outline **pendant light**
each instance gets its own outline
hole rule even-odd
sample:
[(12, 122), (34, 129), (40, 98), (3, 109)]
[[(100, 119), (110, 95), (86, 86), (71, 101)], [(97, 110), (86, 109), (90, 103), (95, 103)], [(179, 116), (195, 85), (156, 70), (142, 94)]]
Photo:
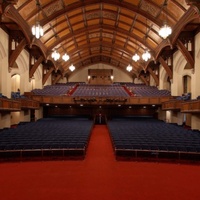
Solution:
[(39, 7), (40, 5), (38, 1), (36, 1), (36, 5), (38, 9), (37, 16), (35, 18), (35, 23), (32, 28), (32, 34), (38, 39), (43, 36), (44, 33), (43, 30), (42, 26), (40, 25), (39, 18)]
[(161, 27), (159, 31), (159, 35), (164, 39), (166, 39), (170, 34), (171, 36), (172, 30), (172, 28), (168, 25), (167, 16), (168, 12), (167, 11), (167, 0), (165, 0), (164, 5), (163, 3), (164, 8), (163, 8), (164, 10), (166, 6), (166, 18), (165, 18), (163, 26)]
[(151, 58), (151, 55), (149, 51), (146, 46), (147, 32), (147, 18), (146, 20), (146, 34), (144, 38), (145, 40), (145, 51), (142, 55), (142, 59), (146, 62)]

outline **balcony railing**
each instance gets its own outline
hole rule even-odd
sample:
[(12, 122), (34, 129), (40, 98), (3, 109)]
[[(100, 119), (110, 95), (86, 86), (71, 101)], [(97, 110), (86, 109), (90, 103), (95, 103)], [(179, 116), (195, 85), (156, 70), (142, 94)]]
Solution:
[(41, 104), (37, 101), (30, 99), (25, 99), (27, 98), (21, 99), (12, 99), (4, 98), (0, 98), (0, 111), (19, 111), (25, 109), (39, 109), (40, 105)]

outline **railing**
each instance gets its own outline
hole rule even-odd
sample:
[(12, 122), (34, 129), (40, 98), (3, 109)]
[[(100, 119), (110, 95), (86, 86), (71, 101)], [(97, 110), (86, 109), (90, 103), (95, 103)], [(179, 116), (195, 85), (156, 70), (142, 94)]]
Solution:
[(64, 96), (47, 96), (33, 95), (31, 98), (36, 101), (40, 102), (42, 104), (70, 104), (74, 103), (74, 101), (72, 97)]
[(182, 100), (178, 100), (174, 99), (175, 100), (166, 101), (162, 103), (162, 110), (181, 110), (183, 100), (182, 102)]
[(181, 112), (188, 112), (193, 113), (200, 112), (200, 100), (190, 100), (192, 101), (183, 102), (181, 108)]
[(33, 94), (32, 99), (38, 101), (43, 104), (75, 104), (79, 103), (86, 104), (100, 104), (98, 103), (105, 104), (117, 104), (121, 103), (129, 105), (135, 104), (138, 105), (150, 104), (150, 105), (154, 104), (161, 105), (162, 103), (163, 102), (168, 101), (172, 98), (170, 96), (166, 97), (122, 97), (115, 97), (117, 96), (109, 97), (91, 97), (85, 96), (79, 97), (59, 96), (44, 96), (34, 95)]
[(19, 100), (21, 103), (21, 108), (24, 109), (39, 109), (40, 105), (41, 104), (37, 101), (30, 99), (19, 99)]
[(21, 102), (15, 100), (3, 98), (0, 98), (0, 110), (3, 111), (17, 111), (21, 109)]
[(25, 99), (27, 98), (21, 99), (12, 99), (0, 98), (0, 111), (19, 111), (23, 109), (39, 109), (40, 103), (37, 101), (30, 99)]
[(121, 97), (107, 97), (109, 98), (103, 97), (80, 97), (58, 96), (45, 96), (33, 95), (32, 94), (31, 99), (25, 99), (27, 98), (14, 100), (12, 99), (0, 98), (0, 111), (18, 111), (22, 109), (39, 109), (40, 104), (75, 104), (79, 103), (86, 104), (100, 104), (98, 103), (105, 104), (117, 104), (122, 103), (120, 104), (135, 105), (154, 105), (152, 104), (158, 105), (162, 105), (162, 110), (180, 110), (181, 112), (185, 112), (196, 113), (200, 112), (200, 100), (196, 100), (186, 101), (172, 99), (172, 97), (131, 97), (127, 98)]
[(173, 100), (167, 101), (162, 103), (162, 110), (180, 110), (182, 112), (196, 113), (200, 112), (200, 100), (189, 100), (191, 101), (176, 100), (175, 99)]
[(157, 105), (161, 105), (163, 102), (168, 101), (173, 97), (168, 96), (166, 97), (131, 97), (130, 100), (130, 104), (142, 105), (146, 104), (144, 105), (153, 105), (153, 104)]

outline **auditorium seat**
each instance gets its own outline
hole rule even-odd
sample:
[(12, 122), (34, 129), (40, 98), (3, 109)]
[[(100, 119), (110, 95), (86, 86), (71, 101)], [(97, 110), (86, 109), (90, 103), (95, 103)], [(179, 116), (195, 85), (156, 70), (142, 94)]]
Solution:
[(22, 125), (18, 125), (15, 129), (11, 128), (6, 130), (3, 130), (0, 135), (0, 148), (1, 154), (6, 151), (12, 151), (10, 150), (18, 151), (41, 150), (41, 151), (50, 149), (53, 150), (63, 149), (68, 150), (82, 149), (82, 155), (84, 155), (87, 148), (88, 141), (90, 137), (90, 133), (93, 125), (93, 121), (84, 118), (80, 119), (79, 117), (76, 121), (76, 118), (70, 119), (71, 118), (66, 119), (54, 118), (46, 118), (33, 122), (25, 123)]
[[(167, 152), (169, 153), (163, 156), (167, 157), (167, 156), (176, 158), (181, 159), (181, 154), (184, 153), (191, 153), (191, 154), (200, 152), (200, 131), (194, 131), (186, 129), (180, 126), (176, 126), (172, 124), (165, 123), (162, 121), (151, 118), (147, 118), (137, 117), (130, 118), (123, 117), (125, 118), (117, 119), (113, 118), (107, 122), (108, 126), (115, 150), (119, 152), (120, 149), (128, 150), (132, 149), (132, 151), (141, 151), (158, 152), (157, 157), (159, 157), (159, 152)], [(148, 154), (140, 154), (143, 155), (148, 156)], [(120, 151), (120, 155), (124, 154)], [(173, 152), (177, 154), (169, 154)], [(126, 154), (126, 151), (123, 152)]]

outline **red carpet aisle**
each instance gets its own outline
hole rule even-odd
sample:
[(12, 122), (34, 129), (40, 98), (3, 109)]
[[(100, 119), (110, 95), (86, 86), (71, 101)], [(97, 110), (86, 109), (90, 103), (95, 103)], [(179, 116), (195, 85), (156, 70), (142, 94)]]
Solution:
[(200, 182), (200, 166), (172, 164), (154, 163), (130, 162), (121, 162), (115, 161), (113, 152), (106, 126), (98, 125), (94, 127), (86, 158), (84, 161), (62, 161), (40, 162), (5, 163), (0, 163), (0, 198), (3, 200), (77, 200), (81, 199), (86, 200), (169, 200), (195, 200), (200, 199), (200, 192), (199, 188)]

